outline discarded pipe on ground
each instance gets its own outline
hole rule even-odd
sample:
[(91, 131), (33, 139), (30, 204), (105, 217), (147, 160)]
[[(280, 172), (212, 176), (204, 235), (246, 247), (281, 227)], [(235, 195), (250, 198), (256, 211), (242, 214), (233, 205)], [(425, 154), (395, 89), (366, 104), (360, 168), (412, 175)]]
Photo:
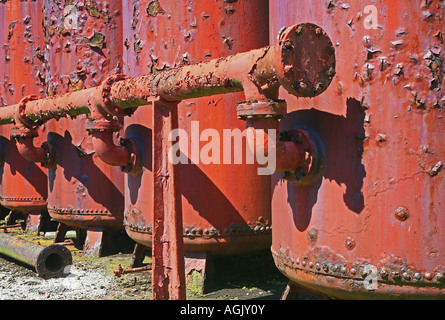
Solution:
[(66, 247), (56, 244), (52, 244), (48, 246), (42, 246), (26, 240), (4, 233), (0, 233), (0, 254), (7, 256), (33, 267), (39, 276), (46, 279), (63, 276), (72, 264), (72, 256), (70, 251)]

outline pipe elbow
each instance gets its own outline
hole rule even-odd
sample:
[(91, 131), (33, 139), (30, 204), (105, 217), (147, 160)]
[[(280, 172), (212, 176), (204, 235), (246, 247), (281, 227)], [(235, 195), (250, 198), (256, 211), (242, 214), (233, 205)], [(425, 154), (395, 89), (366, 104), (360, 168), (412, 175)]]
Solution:
[(19, 153), (22, 157), (31, 162), (45, 162), (46, 158), (47, 150), (44, 149), (44, 147), (38, 147), (34, 146), (34, 138), (32, 137), (26, 136), (28, 137), (22, 137), (16, 138), (16, 145)]
[(34, 138), (38, 136), (37, 132), (33, 129), (22, 127), (13, 127), (11, 134), (11, 139), (15, 139), (18, 152), (22, 157), (28, 161), (36, 163), (40, 162), (45, 167), (50, 167), (53, 163), (52, 159), (53, 159), (49, 144), (45, 141), (40, 147), (34, 146)]
[(131, 161), (131, 155), (129, 149), (124, 145), (115, 145), (113, 138), (113, 131), (109, 130), (105, 130), (103, 131), (95, 131), (91, 133), (92, 137), (92, 142), (95, 152), (100, 159), (104, 162), (110, 165), (115, 166), (119, 166), (124, 167), (128, 165)]
[(306, 154), (304, 147), (300, 144), (293, 141), (284, 141), (277, 137), (278, 120), (275, 118), (259, 118), (247, 120), (247, 128), (252, 131), (247, 136), (247, 144), (250, 151), (271, 158), (275, 158), (275, 171), (281, 172), (294, 170), (304, 165)]

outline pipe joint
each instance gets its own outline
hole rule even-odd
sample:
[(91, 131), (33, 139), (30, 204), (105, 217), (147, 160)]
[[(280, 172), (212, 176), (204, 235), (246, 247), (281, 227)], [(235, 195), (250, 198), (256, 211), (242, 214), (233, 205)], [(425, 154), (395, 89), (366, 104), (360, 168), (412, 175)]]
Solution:
[(92, 137), (92, 142), (95, 152), (100, 159), (106, 163), (115, 166), (120, 166), (122, 171), (135, 175), (139, 173), (141, 168), (138, 159), (138, 149), (136, 143), (132, 139), (120, 138), (118, 145), (115, 142), (114, 136), (116, 132), (120, 130), (121, 126), (120, 122), (115, 118), (112, 120), (101, 119), (87, 119), (86, 128), (88, 132)]
[(37, 129), (33, 128), (32, 129), (21, 126), (17, 126), (12, 128), (11, 135), (11, 140), (14, 138), (17, 144), (17, 149), (20, 155), (27, 160), (31, 162), (41, 162), (42, 167), (49, 168), (53, 167), (55, 163), (54, 157), (54, 153), (52, 152), (51, 147), (47, 142), (43, 142), (41, 146), (39, 147), (34, 146), (34, 138), (38, 137)]
[(280, 100), (266, 99), (264, 100), (255, 100), (239, 101), (237, 104), (237, 118), (245, 120), (249, 119), (268, 118), (274, 118), (281, 119), (286, 115), (287, 111), (287, 105), (285, 100)]
[(126, 165), (122, 166), (121, 167), (121, 171), (129, 174), (134, 176), (139, 175), (142, 171), (142, 166), (140, 162), (139, 149), (137, 142), (133, 139), (129, 138), (121, 138), (120, 141), (120, 145), (128, 149), (129, 157), (130, 157), (129, 161)]
[(105, 79), (102, 84), (102, 95), (103, 103), (101, 106), (103, 110), (106, 114), (108, 116), (122, 117), (131, 115), (137, 108), (130, 108), (124, 109), (120, 108), (112, 102), (111, 95), (111, 89), (113, 84), (119, 81), (128, 80), (130, 77), (124, 74), (114, 74)]
[(301, 185), (311, 184), (320, 174), (322, 170), (324, 162), (324, 155), (321, 141), (312, 129), (306, 127), (302, 127), (280, 132), (279, 143), (277, 143), (277, 171), (283, 172), (283, 178), (294, 184)]
[(26, 106), (27, 102), (40, 99), (39, 98), (39, 97), (35, 95), (30, 95), (23, 97), (20, 101), (18, 105), (18, 112), (17, 117), (20, 122), (21, 123), (27, 128), (31, 128), (36, 126), (37, 125), (33, 119), (28, 115), (26, 113)]

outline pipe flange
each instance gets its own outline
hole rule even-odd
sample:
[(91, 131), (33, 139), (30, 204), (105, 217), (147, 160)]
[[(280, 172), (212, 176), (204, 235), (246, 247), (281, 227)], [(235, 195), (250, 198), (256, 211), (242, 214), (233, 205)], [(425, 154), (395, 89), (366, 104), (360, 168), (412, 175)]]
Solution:
[(102, 93), (103, 103), (102, 107), (106, 113), (115, 116), (120, 117), (127, 116), (134, 112), (133, 108), (127, 109), (123, 109), (119, 108), (111, 101), (110, 96), (111, 88), (114, 83), (120, 81), (130, 79), (130, 77), (124, 74), (115, 74), (110, 76), (103, 81), (102, 88)]
[(324, 166), (324, 151), (321, 141), (316, 133), (312, 129), (305, 127), (300, 127), (293, 129), (280, 132), (280, 141), (292, 141), (302, 147), (304, 151), (304, 160), (301, 166), (292, 171), (283, 171), (283, 178), (295, 185), (307, 185), (313, 183), (320, 175)]
[(26, 106), (27, 102), (40, 99), (39, 98), (39, 97), (35, 95), (30, 95), (23, 97), (20, 101), (18, 105), (18, 116), (17, 116), (19, 120), (25, 127), (30, 128), (34, 127), (38, 125), (36, 122), (26, 115)]
[(12, 139), (16, 139), (28, 137), (34, 138), (39, 136), (38, 135), (37, 130), (34, 128), (30, 128), (23, 126), (16, 126), (11, 129), (11, 132), (10, 137), (12, 141)]
[(120, 141), (120, 145), (125, 147), (128, 149), (130, 156), (130, 162), (125, 166), (121, 166), (121, 171), (129, 174), (134, 176), (139, 175), (142, 171), (142, 165), (140, 161), (140, 154), (138, 144), (134, 139), (128, 138), (121, 138)]
[(291, 94), (298, 97), (314, 97), (325, 91), (329, 86), (336, 73), (335, 68), (336, 64), (335, 55), (335, 48), (326, 32), (315, 24), (309, 23), (304, 23), (297, 25), (291, 26), (280, 33), (277, 46), (275, 46), (276, 54), (276, 58), (274, 62), (274, 68), (282, 86)]
[(287, 105), (285, 100), (277, 100), (267, 99), (265, 100), (255, 100), (239, 101), (237, 104), (237, 117), (243, 120), (255, 118), (282, 118), (286, 115), (287, 111)]
[(42, 163), (41, 161), (41, 166), (48, 169), (52, 169), (55, 168), (56, 162), (55, 163), (55, 158), (53, 150), (50, 144), (46, 141), (42, 143), (41, 147), (44, 151), (44, 155), (45, 159)]
[(110, 120), (106, 119), (102, 119), (101, 118), (97, 119), (87, 119), (86, 122), (86, 130), (90, 133), (93, 131), (113, 131), (115, 132), (120, 130), (122, 126), (120, 121), (118, 119), (114, 118)]

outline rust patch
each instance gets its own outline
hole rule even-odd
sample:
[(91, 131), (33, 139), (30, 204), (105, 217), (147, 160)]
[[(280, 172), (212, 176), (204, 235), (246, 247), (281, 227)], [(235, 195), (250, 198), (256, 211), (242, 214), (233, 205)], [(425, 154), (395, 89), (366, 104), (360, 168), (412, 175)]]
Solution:
[(88, 37), (87, 44), (91, 47), (96, 48), (103, 49), (105, 45), (105, 36), (103, 33), (97, 32), (95, 31), (93, 35), (89, 39)]
[(165, 11), (161, 6), (159, 2), (160, 1), (155, 0), (150, 2), (147, 7), (147, 14), (154, 17), (158, 15), (159, 14), (163, 14)]

